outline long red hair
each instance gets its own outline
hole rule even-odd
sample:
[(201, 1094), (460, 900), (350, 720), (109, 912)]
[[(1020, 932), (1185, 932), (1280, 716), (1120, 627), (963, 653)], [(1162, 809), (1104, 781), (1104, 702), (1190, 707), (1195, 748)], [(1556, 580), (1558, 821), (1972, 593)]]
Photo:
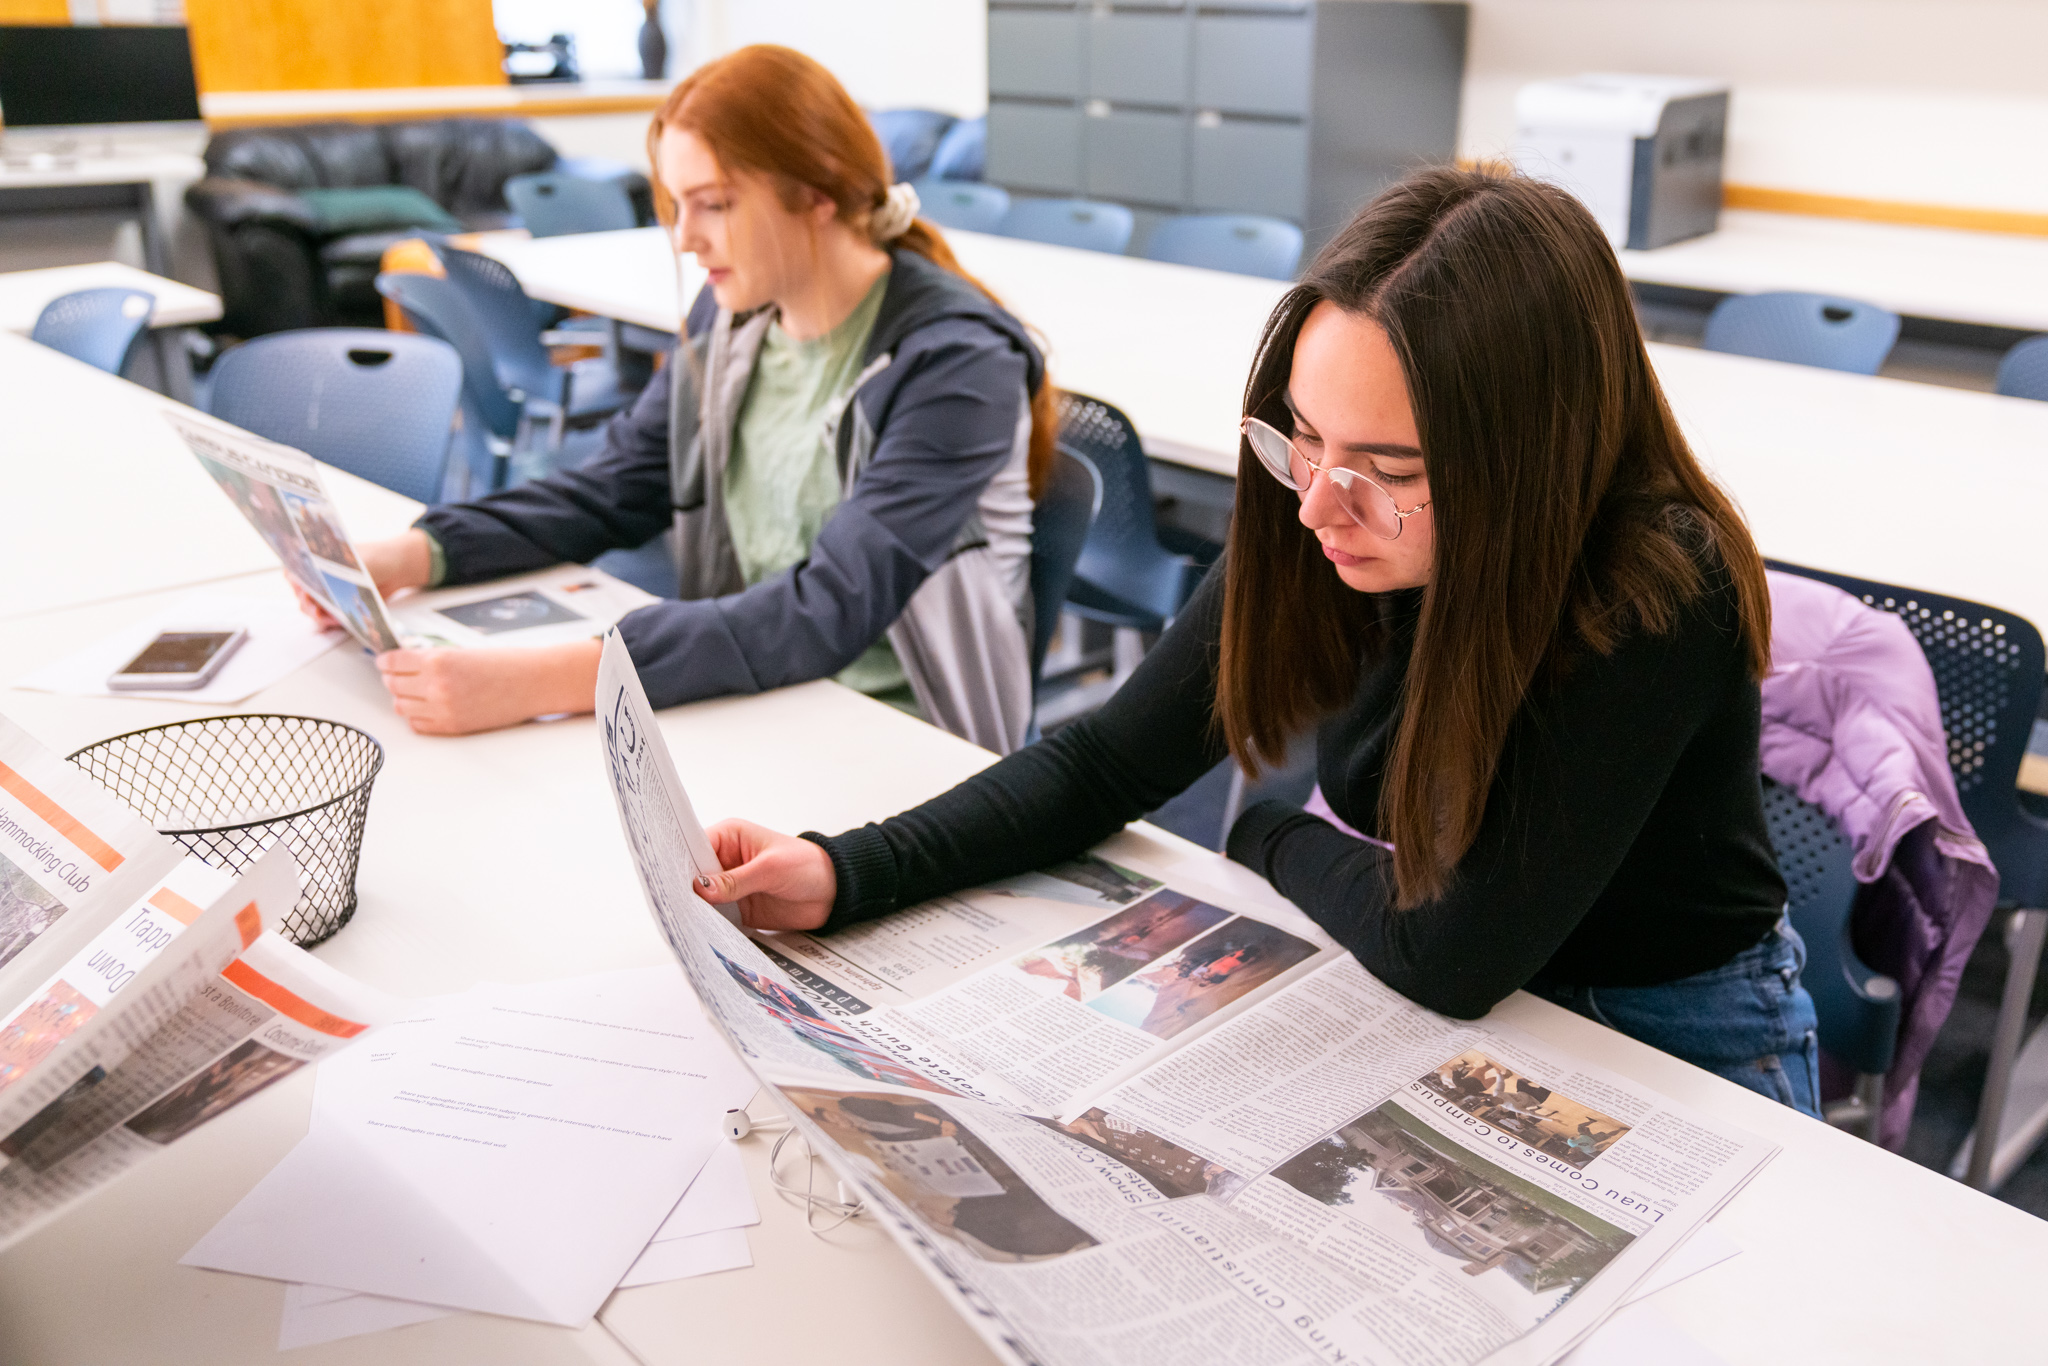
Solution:
[[(784, 205), (794, 210), (800, 203), (800, 189), (807, 187), (834, 204), (838, 218), (864, 236), (874, 213), (885, 205), (893, 173), (885, 150), (860, 108), (828, 69), (802, 53), (776, 45), (751, 45), (703, 65), (677, 84), (655, 116), (649, 131), (649, 161), (655, 168), (655, 207), (662, 224), (672, 226), (675, 215), (674, 197), (659, 181), (658, 141), (666, 129), (686, 130), (702, 140), (725, 171), (763, 174), (775, 182)], [(1058, 427), (1054, 386), (1042, 381), (1030, 399), (1032, 422), (1029, 457), (1030, 489), (1037, 498), (1051, 465)], [(962, 268), (937, 228), (921, 217), (888, 245), (910, 250), (965, 280), (998, 305), (1002, 301)]]

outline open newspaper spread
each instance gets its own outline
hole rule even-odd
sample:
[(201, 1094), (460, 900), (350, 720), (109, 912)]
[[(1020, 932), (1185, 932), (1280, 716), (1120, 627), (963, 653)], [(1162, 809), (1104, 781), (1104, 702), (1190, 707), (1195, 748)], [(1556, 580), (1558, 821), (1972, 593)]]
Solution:
[(369, 650), (380, 653), (403, 645), (539, 647), (592, 638), (627, 612), (657, 599), (632, 585), (585, 566), (567, 565), (490, 583), (410, 595), (387, 602), (355, 556), (340, 514), (324, 488), (318, 463), (308, 454), (196, 414), (166, 409), (166, 420), (275, 554), (287, 576)]
[(716, 866), (617, 634), (601, 662), (596, 709), (605, 762), (651, 910), (703, 1003), (820, 1155), (835, 1167), (1000, 1357), (1051, 1366), (1177, 1361), (1541, 1366), (1571, 1349), (1775, 1154), (1776, 1147), (1504, 1026), (1442, 1018), (1386, 988), (1305, 919), (1178, 889), (1117, 858), (1114, 840), (1095, 856), (937, 901), (832, 937), (750, 935), (692, 891), (697, 868)]
[(238, 878), (184, 854), (86, 776), (0, 716), (0, 943), (9, 949), (0, 967), (0, 1248), (18, 1239), (136, 1162), (388, 1014), (381, 997), (355, 985), (269, 931), (298, 899), (298, 871), (288, 850), (275, 846)]

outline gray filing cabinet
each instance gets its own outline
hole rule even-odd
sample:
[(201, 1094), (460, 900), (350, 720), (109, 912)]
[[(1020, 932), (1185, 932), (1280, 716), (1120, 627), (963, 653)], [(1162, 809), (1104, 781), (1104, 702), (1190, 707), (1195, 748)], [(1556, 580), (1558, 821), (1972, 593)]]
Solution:
[(986, 179), (1022, 194), (1087, 196), (1163, 212), (1248, 212), (1284, 218), (1303, 226), (1312, 253), (1375, 191), (1416, 163), (1453, 158), (1468, 21), (1467, 5), (1399, 0), (1155, 0), (991, 0), (989, 11), (989, 114)]

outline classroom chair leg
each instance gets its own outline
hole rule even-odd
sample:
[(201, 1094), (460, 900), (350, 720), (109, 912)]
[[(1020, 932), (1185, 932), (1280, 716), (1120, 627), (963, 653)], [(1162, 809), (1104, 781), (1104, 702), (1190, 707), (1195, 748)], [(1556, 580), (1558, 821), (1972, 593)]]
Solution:
[[(2034, 1094), (2048, 1078), (2048, 1046), (2028, 1048), (2023, 1058), (2020, 1047), (2034, 981), (2048, 931), (2048, 910), (2023, 909), (2013, 912), (2005, 933), (2010, 962), (1992, 1042), (1992, 1050), (1976, 1126), (1951, 1168), (1951, 1175), (1962, 1175), (1969, 1185), (1984, 1192), (1995, 1191), (2038, 1143), (2048, 1110)], [(2031, 1105), (2020, 1108), (2016, 1123), (2006, 1123), (2006, 1114), (2016, 1089), (2023, 1089)], [(2046, 1028), (2033, 1043), (2048, 1039)]]

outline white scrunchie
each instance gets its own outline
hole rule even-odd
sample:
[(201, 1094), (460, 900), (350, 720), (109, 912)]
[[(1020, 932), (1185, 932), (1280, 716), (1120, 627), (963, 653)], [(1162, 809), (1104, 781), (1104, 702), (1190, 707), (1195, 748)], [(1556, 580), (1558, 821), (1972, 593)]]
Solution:
[(872, 212), (870, 224), (870, 236), (877, 244), (886, 244), (900, 237), (909, 230), (921, 206), (917, 191), (910, 183), (898, 182), (889, 188), (884, 203)]

